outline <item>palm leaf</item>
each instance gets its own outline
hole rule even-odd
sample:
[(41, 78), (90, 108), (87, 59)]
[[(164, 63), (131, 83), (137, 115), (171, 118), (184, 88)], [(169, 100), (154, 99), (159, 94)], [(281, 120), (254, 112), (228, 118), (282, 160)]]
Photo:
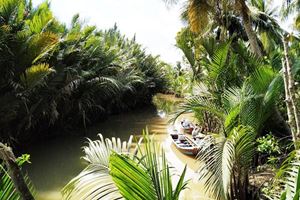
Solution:
[(191, 31), (195, 32), (196, 33), (202, 32), (206, 29), (208, 24), (209, 24), (209, 20), (210, 18), (209, 13), (213, 8), (207, 1), (203, 0), (190, 0), (189, 3), (188, 8), (188, 12), (187, 10), (188, 15), (189, 23)]
[(23, 75), (21, 75), (20, 79), (24, 87), (31, 89), (38, 85), (41, 85), (45, 83), (45, 78), (51, 73), (55, 71), (51, 68), (50, 68), (48, 64), (37, 64), (39, 65), (34, 65), (27, 69)]
[(125, 199), (148, 200), (158, 199), (156, 193), (155, 188), (152, 181), (151, 182), (151, 177), (146, 168), (144, 168), (140, 165), (129, 158), (118, 154), (112, 154), (110, 157), (110, 167), (111, 171), (110, 173), (120, 192)]
[(128, 154), (132, 144), (132, 135), (127, 142), (123, 142), (119, 139), (112, 138), (111, 140), (103, 138), (102, 134), (99, 134), (100, 140), (96, 140), (94, 141), (88, 140), (88, 146), (83, 148), (85, 155), (83, 159), (88, 162), (88, 166), (77, 176), (70, 181), (62, 190), (63, 198), (66, 199), (77, 199), (79, 196), (83, 199), (98, 199), (102, 198), (109, 199), (119, 199), (122, 197), (118, 189), (109, 173), (109, 161), (112, 151), (117, 152), (122, 152)]
[(216, 142), (213, 147), (209, 150), (205, 149), (200, 150), (199, 154), (197, 155), (197, 159), (204, 163), (200, 167), (198, 171), (200, 175), (200, 180), (204, 181), (206, 191), (212, 193), (216, 199), (230, 199), (231, 194), (230, 190), (233, 178), (238, 175), (234, 168), (237, 168), (246, 174), (248, 170), (254, 154), (254, 149), (255, 135), (252, 131), (252, 129), (247, 127), (240, 126), (235, 128), (226, 136), (221, 136), (218, 138), (216, 138)]
[(269, 198), (270, 199), (278, 200), (281, 199), (285, 200), (292, 199), (299, 199), (300, 179), (300, 151), (298, 150), (293, 150), (289, 155), (278, 170), (277, 171), (273, 182), (271, 188), (271, 194), (265, 196)]
[[(1, 164), (0, 165), (0, 200), (18, 200), (22, 198), (16, 189), (12, 180), (7, 171), (7, 169), (3, 163)], [(21, 157), (17, 158), (17, 162), (20, 167), (26, 162), (29, 162), (29, 156), (27, 155), (22, 155)], [(34, 189), (32, 184), (28, 176), (25, 176), (24, 179), (31, 193), (34, 194)]]

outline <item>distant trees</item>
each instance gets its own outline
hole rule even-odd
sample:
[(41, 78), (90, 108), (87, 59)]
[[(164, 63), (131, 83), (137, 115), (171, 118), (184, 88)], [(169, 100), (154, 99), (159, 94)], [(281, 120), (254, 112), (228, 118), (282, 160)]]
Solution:
[(0, 123), (1, 129), (0, 134), (2, 139), (6, 138), (11, 140), (22, 139), (29, 139), (34, 132), (43, 132), (50, 127), (62, 127), (66, 128), (76, 124), (84, 127), (94, 120), (104, 116), (108, 113), (122, 111), (145, 103), (149, 103), (153, 94), (166, 89), (167, 83), (164, 71), (166, 64), (160, 61), (158, 57), (148, 55), (142, 47), (133, 39), (129, 39), (119, 33), (116, 27), (106, 31), (97, 30), (95, 26), (86, 26), (79, 19), (79, 14), (73, 17), (71, 27), (67, 28), (56, 19), (49, 8), (49, 2), (44, 2), (34, 9), (28, 0), (1, 0), (0, 5), (0, 64), (1, 68), (0, 87)]

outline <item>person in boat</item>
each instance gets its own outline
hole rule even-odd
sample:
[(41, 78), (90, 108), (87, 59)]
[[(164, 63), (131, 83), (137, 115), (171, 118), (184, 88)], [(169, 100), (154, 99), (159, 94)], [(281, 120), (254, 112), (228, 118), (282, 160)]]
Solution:
[(188, 126), (187, 121), (186, 119), (182, 119), (181, 122), (180, 122), (182, 127), (185, 128)]
[(179, 134), (178, 139), (180, 142), (184, 142), (186, 140), (184, 135), (183, 134)]
[(182, 119), (181, 122), (181, 126), (184, 130), (188, 130), (190, 134), (193, 130), (194, 128), (194, 125), (189, 121), (185, 119)]
[(201, 128), (200, 127), (198, 124), (195, 124), (195, 126), (192, 131), (192, 136), (195, 141), (196, 139), (196, 138), (200, 133)]

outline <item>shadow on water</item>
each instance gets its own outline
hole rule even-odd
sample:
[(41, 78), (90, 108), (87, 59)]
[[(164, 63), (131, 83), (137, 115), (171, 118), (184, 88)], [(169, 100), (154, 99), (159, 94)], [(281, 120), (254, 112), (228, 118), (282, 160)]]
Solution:
[[(85, 137), (81, 136), (83, 134), (66, 135), (37, 142), (26, 149), (26, 153), (30, 153), (32, 164), (27, 165), (25, 169), (32, 181), (37, 191), (37, 195), (38, 199), (61, 199), (60, 191), (64, 185), (79, 173), (85, 166), (80, 157), (83, 156), (82, 149), (86, 141), (86, 136), (93, 140), (93, 139), (97, 139), (97, 134), (101, 133), (106, 137), (119, 137), (123, 140), (127, 140), (130, 135), (140, 135), (143, 129), (147, 126), (150, 132), (160, 135), (161, 133), (162, 135), (159, 140), (164, 140), (167, 136), (166, 131), (167, 121), (168, 121), (166, 117), (159, 116), (156, 107), (149, 107), (117, 115), (110, 116), (108, 119), (93, 126), (87, 129)], [(177, 104), (177, 101), (167, 102), (171, 101), (165, 98), (171, 98), (163, 95), (154, 98), (154, 103), (160, 111), (165, 110), (168, 114), (174, 109), (174, 105)], [(84, 132), (84, 130), (78, 130), (74, 133)]]

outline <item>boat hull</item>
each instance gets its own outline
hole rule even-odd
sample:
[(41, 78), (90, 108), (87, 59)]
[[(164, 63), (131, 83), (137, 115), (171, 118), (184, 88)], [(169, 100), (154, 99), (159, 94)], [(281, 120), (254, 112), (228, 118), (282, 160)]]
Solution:
[(170, 133), (170, 134), (172, 141), (172, 142), (178, 150), (184, 154), (192, 156), (196, 156), (197, 155), (199, 151), (199, 147), (189, 138), (186, 136), (185, 135), (183, 140), (179, 140), (179, 134), (175, 133)]

